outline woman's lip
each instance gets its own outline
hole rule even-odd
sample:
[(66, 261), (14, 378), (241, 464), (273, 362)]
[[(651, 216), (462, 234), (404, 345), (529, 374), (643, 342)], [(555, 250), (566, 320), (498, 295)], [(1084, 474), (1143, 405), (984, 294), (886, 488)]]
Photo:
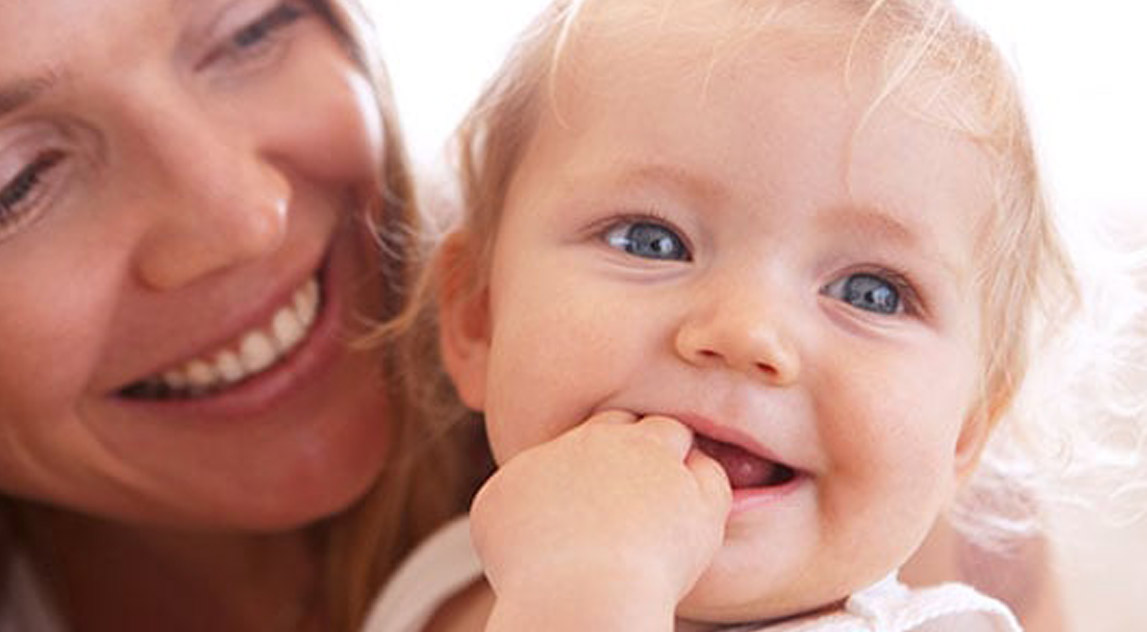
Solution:
[(271, 293), (253, 309), (247, 305), (239, 316), (230, 316), (240, 310), (227, 310), (231, 313), (222, 317), (223, 325), (218, 331), (227, 333), (218, 333), (202, 342), (197, 342), (191, 351), (182, 353), (175, 359), (155, 367), (147, 374), (137, 375), (129, 381), (119, 384), (110, 390), (109, 395), (117, 398), (131, 386), (160, 375), (165, 371), (183, 366), (187, 363), (197, 359), (204, 359), (214, 351), (236, 347), (240, 337), (249, 332), (257, 330), (265, 330), (272, 318), (279, 310), (293, 301), (294, 293), (310, 279), (319, 279), (320, 291), (324, 291), (325, 279), (331, 256), (325, 253), (318, 261), (310, 264), (304, 272), (293, 275), (287, 281), (278, 283), (279, 287)]
[[(281, 401), (283, 397), (325, 369), (345, 348), (345, 338), (341, 329), (346, 300), (336, 288), (337, 267), (332, 258), (323, 266), (310, 274), (319, 276), (323, 295), (320, 299), (320, 310), (308, 336), (299, 346), (274, 366), (241, 382), (212, 394), (199, 397), (162, 399), (133, 399), (120, 396), (118, 391), (110, 395), (123, 405), (139, 409), (150, 409), (162, 410), (164, 414), (200, 418), (248, 417), (265, 413)], [(273, 312), (277, 303), (269, 303), (268, 313)]]

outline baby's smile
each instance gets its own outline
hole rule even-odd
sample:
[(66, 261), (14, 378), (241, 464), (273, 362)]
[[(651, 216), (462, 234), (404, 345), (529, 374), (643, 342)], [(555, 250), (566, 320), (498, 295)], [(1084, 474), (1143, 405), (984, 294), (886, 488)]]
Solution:
[(695, 438), (695, 447), (718, 462), (725, 471), (733, 490), (752, 488), (779, 487), (797, 478), (797, 471), (782, 463), (772, 461), (752, 453), (739, 446), (697, 434)]

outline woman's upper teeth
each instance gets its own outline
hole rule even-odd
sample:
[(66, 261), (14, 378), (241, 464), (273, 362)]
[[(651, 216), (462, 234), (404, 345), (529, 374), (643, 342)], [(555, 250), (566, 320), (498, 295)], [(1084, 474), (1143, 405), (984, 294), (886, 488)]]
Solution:
[(175, 393), (194, 393), (205, 392), (237, 382), (267, 369), (292, 350), (305, 338), (317, 315), (319, 299), (318, 282), (313, 278), (295, 291), (290, 303), (279, 308), (268, 323), (246, 332), (238, 338), (237, 345), (226, 346), (189, 361), (145, 382)]

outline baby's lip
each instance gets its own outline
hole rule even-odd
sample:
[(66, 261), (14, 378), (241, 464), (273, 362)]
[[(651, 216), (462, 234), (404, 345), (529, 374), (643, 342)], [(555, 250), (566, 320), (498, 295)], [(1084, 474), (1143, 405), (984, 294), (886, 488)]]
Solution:
[(722, 442), (701, 434), (696, 434), (694, 446), (700, 451), (717, 461), (725, 471), (731, 487), (735, 490), (740, 489), (778, 487), (792, 481), (797, 475), (797, 471), (785, 464), (762, 457), (734, 444)]
[(695, 434), (695, 447), (715, 460), (723, 467), (734, 489), (782, 486), (805, 472), (779, 459), (774, 453), (752, 437), (732, 426), (716, 423), (707, 417), (693, 414), (671, 415), (692, 429)]
[(763, 459), (776, 462), (782, 462), (770, 449), (745, 432), (729, 424), (720, 424), (705, 416), (689, 413), (677, 415), (671, 414), (666, 415), (678, 420), (687, 426), (696, 434), (726, 444), (730, 444)]

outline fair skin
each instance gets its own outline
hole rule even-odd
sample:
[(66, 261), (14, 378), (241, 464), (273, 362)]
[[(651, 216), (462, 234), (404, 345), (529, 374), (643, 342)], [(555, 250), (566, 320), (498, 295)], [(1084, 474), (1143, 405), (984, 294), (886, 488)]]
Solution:
[[(590, 8), (589, 27), (566, 51), (548, 100), (510, 185), (483, 285), (474, 293), (444, 284), (441, 316), (445, 362), (466, 404), (485, 413), (491, 447), (501, 468), (480, 493), (472, 514), (474, 538), (492, 587), (469, 591), (434, 624), (462, 630), (485, 618), (466, 614), (493, 605), (486, 629), (709, 629), (732, 622), (774, 621), (837, 607), (847, 595), (881, 579), (910, 557), (975, 461), (989, 426), (980, 415), (980, 299), (974, 285), (977, 226), (989, 204), (983, 160), (971, 143), (887, 104), (858, 128), (876, 91), (869, 58), (861, 57), (848, 87), (842, 72), (848, 38), (818, 41), (795, 30), (768, 30), (740, 41), (730, 37), (743, 15), (725, 3), (658, 3), (661, 20), (614, 25)], [(445, 269), (481, 265), (457, 260), (465, 234), (444, 249)], [(832, 23), (842, 16), (811, 8), (804, 23)]]
[(316, 549), (301, 528), (342, 509), (368, 489), (385, 463), (388, 439), (377, 355), (345, 345), (363, 314), (377, 313), (384, 297), (374, 271), (377, 253), (361, 221), (378, 181), (382, 126), (369, 86), (328, 24), (307, 3), (264, 0), (39, 0), (0, 5), (0, 300), (0, 484), (6, 494), (37, 503), (17, 511), (33, 566), (48, 567), (66, 619), (77, 629), (273, 629), (299, 626), (299, 611), (315, 601)]

